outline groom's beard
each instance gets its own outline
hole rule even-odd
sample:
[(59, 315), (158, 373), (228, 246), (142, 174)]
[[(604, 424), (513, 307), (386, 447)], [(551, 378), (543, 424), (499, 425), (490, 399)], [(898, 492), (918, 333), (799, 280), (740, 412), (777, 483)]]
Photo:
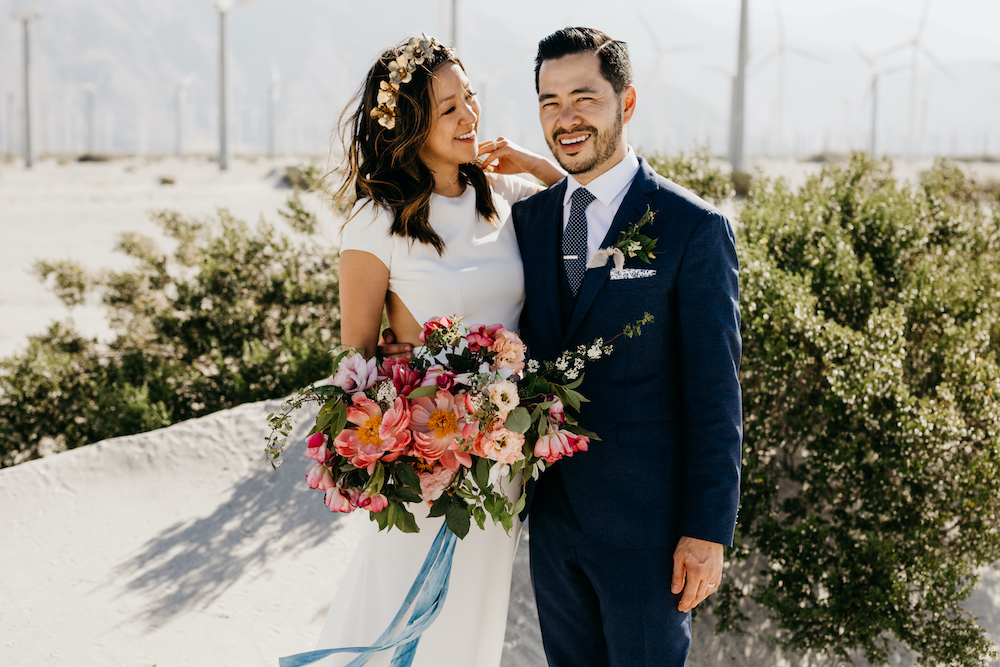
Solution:
[[(559, 163), (568, 173), (576, 175), (588, 172), (612, 158), (620, 143), (623, 129), (622, 109), (620, 103), (614, 124), (607, 132), (600, 132), (596, 127), (589, 125), (579, 126), (569, 130), (557, 130), (548, 140), (550, 150)], [(558, 140), (560, 136), (578, 132), (590, 132), (593, 143), (593, 153), (589, 159), (578, 156), (566, 156), (561, 152)]]

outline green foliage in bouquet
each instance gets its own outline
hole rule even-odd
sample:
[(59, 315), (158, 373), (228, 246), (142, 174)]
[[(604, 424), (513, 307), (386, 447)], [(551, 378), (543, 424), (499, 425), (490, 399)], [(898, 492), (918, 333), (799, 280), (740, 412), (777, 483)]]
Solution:
[(719, 593), (715, 610), (721, 629), (738, 628), (745, 619), (745, 596), (766, 607), (779, 626), (778, 641), (798, 651), (828, 651), (846, 660), (861, 654), (874, 664), (888, 664), (890, 643), (896, 640), (915, 652), (920, 665), (983, 665), (993, 650), (982, 629), (960, 605), (978, 581), (977, 568), (1000, 560), (1000, 276), (1000, 205), (982, 203), (968, 177), (948, 162), (938, 162), (915, 187), (895, 183), (889, 164), (858, 153), (846, 165), (829, 165), (796, 192), (780, 181), (757, 186), (742, 211), (739, 233), (744, 352), (742, 370), (745, 434), (742, 506), (734, 556), (745, 561)]
[(657, 153), (643, 155), (651, 167), (660, 175), (689, 190), (707, 201), (717, 205), (721, 202), (732, 197), (734, 193), (733, 181), (718, 168), (710, 165), (711, 156), (707, 146), (698, 146), (689, 153), (679, 152), (676, 156)]
[(117, 248), (133, 260), (133, 269), (90, 274), (70, 262), (39, 262), (36, 273), (52, 282), (56, 294), (69, 306), (81, 304), (90, 292), (98, 295), (108, 312), (114, 338), (107, 346), (82, 337), (64, 324), (53, 325), (47, 333), (32, 338), (26, 352), (0, 362), (0, 463), (5, 466), (39, 456), (39, 448), (72, 448), (109, 437), (144, 431), (246, 402), (285, 395), (332, 370), (328, 350), (338, 343), (339, 310), (335, 253), (317, 235), (315, 222), (294, 195), (283, 215), (297, 234), (285, 235), (263, 221), (254, 228), (220, 210), (215, 220), (194, 220), (169, 211), (152, 215), (172, 243), (173, 252), (164, 252), (149, 238), (135, 234), (123, 234)]

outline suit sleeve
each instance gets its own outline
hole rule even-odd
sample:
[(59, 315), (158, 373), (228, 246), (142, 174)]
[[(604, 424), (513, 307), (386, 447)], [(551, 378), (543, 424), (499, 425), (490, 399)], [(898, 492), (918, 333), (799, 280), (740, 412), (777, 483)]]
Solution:
[(685, 251), (678, 278), (678, 309), (680, 330), (684, 468), (681, 535), (731, 545), (738, 512), (742, 440), (742, 399), (738, 376), (741, 353), (738, 277), (739, 271), (733, 232), (726, 218), (716, 212), (709, 212), (694, 228)]

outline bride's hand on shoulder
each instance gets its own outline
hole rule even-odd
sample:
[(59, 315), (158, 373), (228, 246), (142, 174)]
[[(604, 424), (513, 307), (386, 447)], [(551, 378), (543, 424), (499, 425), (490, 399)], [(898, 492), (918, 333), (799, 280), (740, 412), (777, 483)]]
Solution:
[(551, 160), (527, 150), (511, 142), (502, 136), (496, 139), (480, 143), (477, 162), (485, 171), (502, 174), (513, 174), (530, 173), (547, 186), (551, 186), (565, 176), (565, 172)]

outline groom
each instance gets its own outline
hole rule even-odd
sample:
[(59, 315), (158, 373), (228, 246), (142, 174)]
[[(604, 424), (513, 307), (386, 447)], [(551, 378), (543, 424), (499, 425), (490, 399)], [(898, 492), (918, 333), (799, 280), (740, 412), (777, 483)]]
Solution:
[[(690, 642), (690, 611), (719, 587), (725, 545), (731, 545), (738, 506), (742, 433), (741, 393), (737, 375), (741, 350), (737, 260), (732, 230), (726, 218), (699, 198), (656, 174), (626, 143), (626, 126), (637, 109), (627, 45), (589, 28), (565, 28), (540, 41), (536, 61), (536, 80), (542, 129), (553, 155), (570, 175), (555, 186), (515, 205), (512, 213), (523, 260), (526, 294), (520, 332), (534, 359), (555, 359), (563, 351), (614, 337), (648, 312), (655, 318), (638, 337), (616, 339), (613, 354), (588, 365), (580, 392), (590, 399), (580, 414), (581, 425), (601, 436), (586, 452), (559, 462), (541, 476), (530, 499), (530, 561), (545, 652), (551, 667), (684, 665)], [(658, 241), (650, 264), (627, 256), (623, 270), (613, 270), (613, 262), (590, 270), (585, 266), (596, 250), (616, 244), (623, 231), (642, 217), (649, 208), (655, 219), (640, 232)]]

